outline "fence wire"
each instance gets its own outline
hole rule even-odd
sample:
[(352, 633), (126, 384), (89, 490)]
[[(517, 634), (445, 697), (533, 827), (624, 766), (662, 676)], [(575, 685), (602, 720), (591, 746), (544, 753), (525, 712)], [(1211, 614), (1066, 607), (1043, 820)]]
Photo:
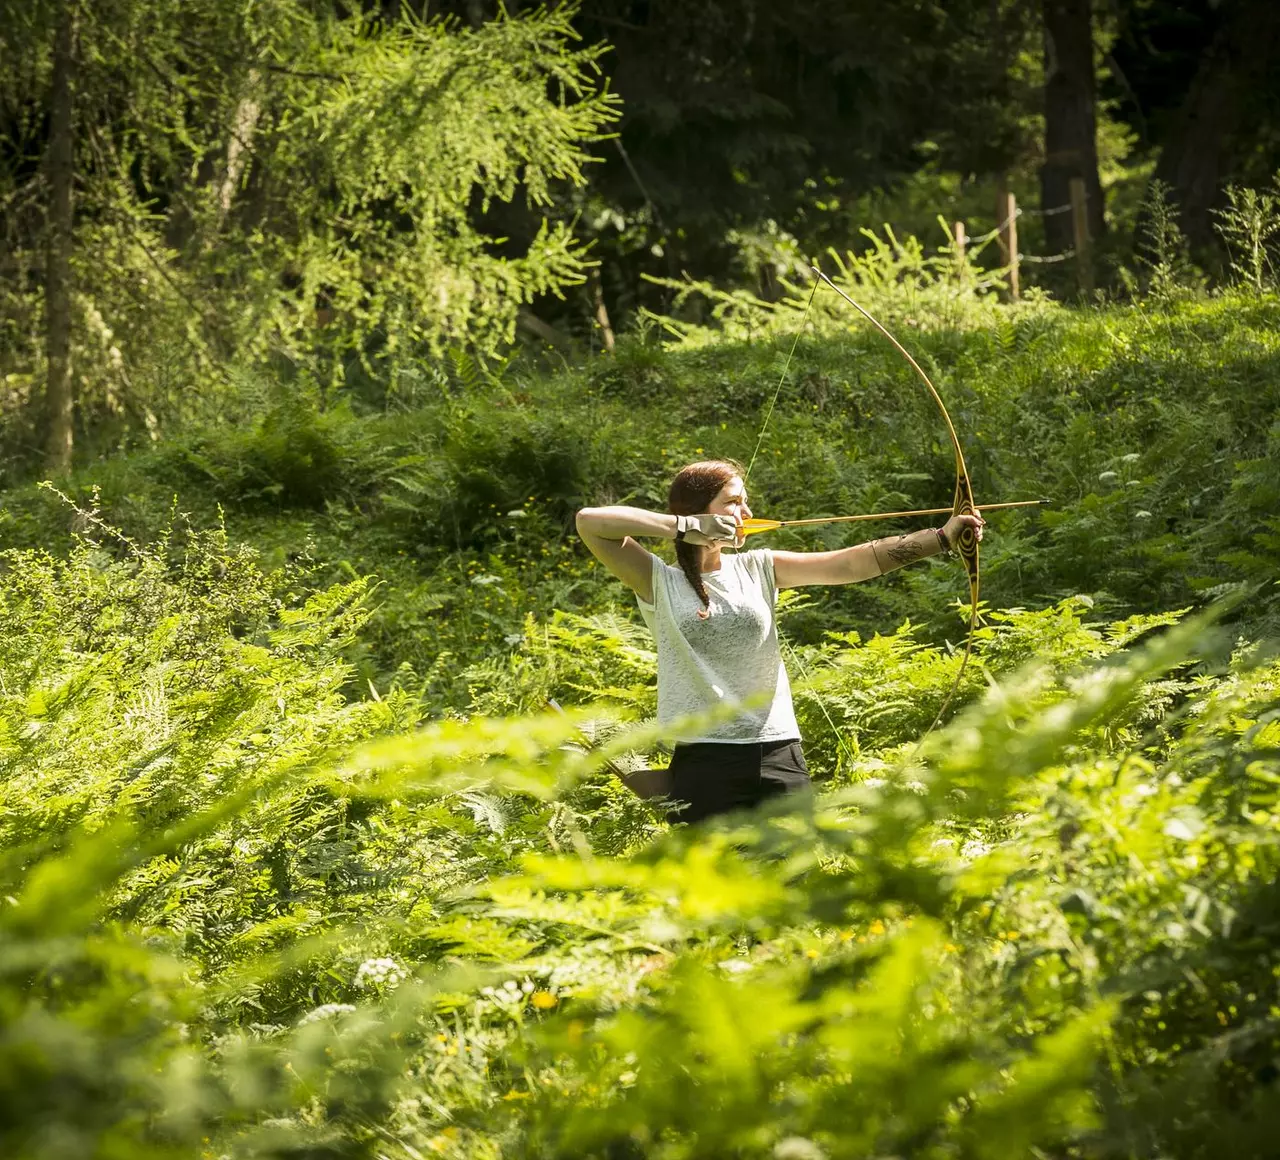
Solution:
[[(1074, 206), (1067, 204), (1045, 209), (1025, 209), (1019, 206), (1002, 223), (986, 233), (964, 239), (965, 249), (982, 247), (998, 236), (1004, 233), (1012, 222), (1023, 216), (1044, 218), (1071, 211)], [(1073, 248), (1058, 254), (1050, 255), (1031, 255), (1018, 252), (1017, 259), (1018, 263), (1050, 264), (1069, 260), (1077, 256), (1077, 250)]]
[(1071, 249), (1055, 255), (1030, 255), (1019, 253), (1018, 258), (1020, 263), (1038, 263), (1043, 264), (1060, 262), (1076, 257), (1076, 249)]
[(966, 245), (982, 246), (1000, 234), (1017, 218), (1023, 215), (1024, 211), (1021, 207), (1017, 207), (1011, 215), (1002, 223), (994, 229), (980, 236), (966, 238)]
[(1026, 211), (1030, 216), (1041, 217), (1047, 217), (1070, 211), (1072, 207), (1070, 203), (1060, 206), (1047, 209), (1034, 209)]

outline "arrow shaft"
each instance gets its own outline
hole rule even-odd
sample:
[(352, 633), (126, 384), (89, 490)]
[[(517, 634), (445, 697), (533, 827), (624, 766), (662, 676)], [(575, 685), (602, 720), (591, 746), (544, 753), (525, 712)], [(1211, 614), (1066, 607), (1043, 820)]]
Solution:
[[(924, 515), (952, 514), (952, 507), (938, 508), (813, 518), (780, 521), (764, 520), (746, 520), (742, 531), (747, 535), (755, 534), (787, 527), (809, 526), (830, 523), (882, 520)], [(1047, 500), (1029, 500), (980, 505), (978, 510), (982, 512), (995, 510), (1046, 505)]]

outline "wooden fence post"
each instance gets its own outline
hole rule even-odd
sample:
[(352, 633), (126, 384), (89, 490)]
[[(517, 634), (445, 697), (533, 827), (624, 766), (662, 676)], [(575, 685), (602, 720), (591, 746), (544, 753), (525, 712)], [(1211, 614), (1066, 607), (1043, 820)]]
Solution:
[(964, 221), (955, 221), (954, 226), (954, 242), (953, 249), (957, 274), (958, 278), (963, 279), (966, 268), (966, 255), (967, 235)]
[(1015, 195), (1002, 185), (997, 194), (997, 219), (999, 230), (999, 242), (1008, 272), (1008, 293), (1011, 301), (1017, 301), (1020, 297), (1020, 284), (1017, 230), (1017, 209)]
[(1083, 178), (1073, 177), (1069, 181), (1074, 246), (1079, 290), (1083, 294), (1089, 294), (1093, 288), (1093, 276), (1091, 239), (1089, 227), (1086, 186)]

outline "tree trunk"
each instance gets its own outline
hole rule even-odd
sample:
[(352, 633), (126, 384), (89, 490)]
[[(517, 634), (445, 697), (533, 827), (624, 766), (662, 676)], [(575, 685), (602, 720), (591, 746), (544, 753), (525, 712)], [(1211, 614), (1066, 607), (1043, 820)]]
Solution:
[(248, 74), (245, 93), (238, 102), (230, 130), (227, 152), (227, 163), (218, 187), (217, 200), (219, 212), (219, 226), (225, 222), (251, 153), (254, 138), (261, 113), (261, 106), (258, 96), (261, 78), (257, 69), (251, 69)]
[(47, 372), (45, 399), (45, 468), (53, 475), (68, 471), (72, 461), (74, 400), (71, 356), (73, 224), (75, 43), (78, 14), (78, 0), (62, 0), (54, 40), (50, 136), (46, 160), (50, 193), (45, 280)]
[[(1043, 0), (1045, 68), (1045, 132), (1046, 154), (1041, 173), (1042, 210), (1054, 210), (1070, 204), (1070, 181), (1075, 177), (1085, 182), (1090, 233), (1095, 240), (1105, 232), (1105, 210), (1097, 163), (1091, 0)], [(1044, 218), (1047, 244), (1052, 252), (1063, 252), (1074, 245), (1071, 214), (1059, 211)]]
[(1189, 90), (1176, 115), (1153, 175), (1172, 187), (1172, 198), (1179, 210), (1181, 227), (1194, 248), (1201, 249), (1213, 243), (1212, 210), (1239, 159), (1257, 142), (1249, 136), (1249, 97), (1253, 92), (1273, 93), (1275, 62), (1280, 50), (1280, 5), (1273, 0), (1236, 0), (1228, 5), (1223, 24), (1208, 46)]

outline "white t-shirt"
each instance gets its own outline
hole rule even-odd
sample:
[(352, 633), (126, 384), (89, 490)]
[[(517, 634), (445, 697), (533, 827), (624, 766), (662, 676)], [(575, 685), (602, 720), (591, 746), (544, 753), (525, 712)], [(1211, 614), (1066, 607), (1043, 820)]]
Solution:
[(699, 618), (703, 605), (681, 569), (652, 556), (653, 604), (637, 597), (643, 618), (656, 639), (658, 664), (658, 721), (664, 725), (691, 714), (754, 698), (756, 703), (694, 737), (683, 737), (686, 742), (755, 743), (799, 739), (788, 677), (781, 660), (774, 612), (776, 596), (772, 552), (766, 548), (740, 553), (722, 553), (720, 571), (702, 574), (710, 600), (709, 617)]

